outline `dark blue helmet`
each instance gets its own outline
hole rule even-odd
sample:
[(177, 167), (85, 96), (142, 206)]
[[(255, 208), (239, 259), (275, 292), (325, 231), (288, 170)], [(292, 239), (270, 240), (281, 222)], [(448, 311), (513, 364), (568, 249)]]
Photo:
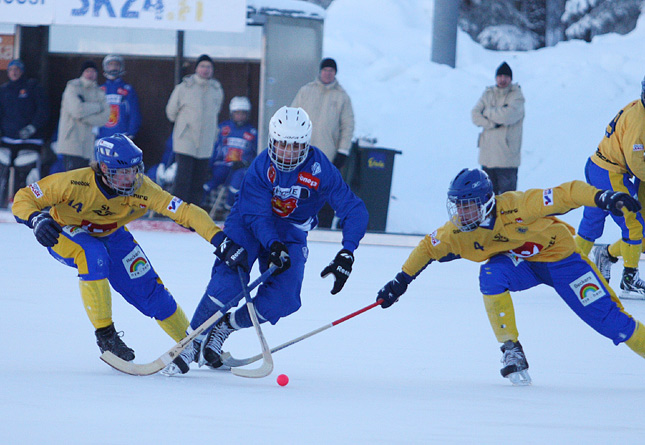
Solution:
[(495, 202), (492, 182), (484, 171), (477, 169), (462, 169), (451, 182), (449, 186), (447, 200), (447, 208), (450, 219), (461, 231), (466, 232), (474, 230), (486, 219), (494, 207)]
[(143, 181), (144, 168), (142, 151), (125, 135), (117, 133), (111, 136), (99, 139), (95, 144), (95, 157), (101, 173), (105, 179), (107, 183), (117, 194), (126, 196), (131, 195), (140, 187)]

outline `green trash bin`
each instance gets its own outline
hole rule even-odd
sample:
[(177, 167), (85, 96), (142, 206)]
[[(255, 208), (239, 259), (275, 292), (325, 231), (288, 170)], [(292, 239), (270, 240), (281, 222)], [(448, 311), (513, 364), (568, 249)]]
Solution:
[(354, 143), (348, 165), (348, 176), (347, 181), (351, 188), (364, 202), (369, 213), (368, 231), (377, 232), (384, 232), (386, 227), (395, 155), (403, 153), (401, 151), (387, 148), (371, 147), (361, 147)]

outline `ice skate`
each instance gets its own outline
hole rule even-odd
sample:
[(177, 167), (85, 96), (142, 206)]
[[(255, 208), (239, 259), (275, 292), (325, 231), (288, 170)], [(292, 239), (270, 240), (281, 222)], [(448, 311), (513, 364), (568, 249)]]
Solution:
[(180, 374), (186, 374), (190, 369), (190, 363), (194, 361), (199, 351), (199, 345), (194, 341), (184, 349), (177, 358), (176, 358), (161, 371), (162, 374), (168, 376), (172, 376)]
[(222, 363), (220, 356), (222, 352), (222, 346), (224, 342), (235, 329), (230, 325), (230, 315), (226, 314), (213, 328), (205, 341), (200, 360), (200, 366), (204, 364), (214, 369), (221, 370), (230, 370), (230, 368)]
[(524, 354), (523, 349), (519, 341), (515, 342), (508, 340), (500, 348), (503, 353), (501, 361), (504, 366), (500, 371), (502, 376), (509, 379), (513, 385), (520, 386), (530, 385), (532, 381), (528, 373), (529, 365)]
[(640, 279), (638, 269), (634, 268), (626, 268), (624, 269), (620, 287), (622, 291), (621, 298), (628, 299), (645, 300), (645, 281)]
[(118, 357), (126, 361), (132, 361), (135, 357), (134, 351), (123, 342), (121, 338), (123, 332), (121, 331), (117, 333), (113, 324), (106, 327), (95, 330), (96, 340), (101, 352), (109, 351)]
[(610, 254), (608, 249), (610, 245), (606, 244), (602, 244), (594, 247), (592, 251), (592, 256), (593, 260), (600, 272), (607, 282), (609, 282), (611, 274), (611, 269), (612, 265), (618, 261), (618, 258), (614, 257)]

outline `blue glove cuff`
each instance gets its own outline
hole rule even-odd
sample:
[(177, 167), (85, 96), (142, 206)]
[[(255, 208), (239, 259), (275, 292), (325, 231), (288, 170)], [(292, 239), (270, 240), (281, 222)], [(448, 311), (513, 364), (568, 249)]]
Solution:
[(220, 231), (214, 235), (211, 240), (210, 243), (215, 246), (219, 246), (226, 237), (226, 235), (224, 231)]
[(414, 278), (406, 273), (402, 271), (396, 275), (397, 282), (398, 281), (407, 285), (411, 283), (412, 282)]

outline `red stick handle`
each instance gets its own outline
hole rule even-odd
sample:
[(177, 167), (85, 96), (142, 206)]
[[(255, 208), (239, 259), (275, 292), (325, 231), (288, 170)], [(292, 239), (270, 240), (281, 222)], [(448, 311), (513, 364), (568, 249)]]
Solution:
[(359, 310), (339, 319), (331, 323), (331, 326), (334, 326), (354, 317), (381, 304), (384, 300), (380, 299), (375, 302)]

